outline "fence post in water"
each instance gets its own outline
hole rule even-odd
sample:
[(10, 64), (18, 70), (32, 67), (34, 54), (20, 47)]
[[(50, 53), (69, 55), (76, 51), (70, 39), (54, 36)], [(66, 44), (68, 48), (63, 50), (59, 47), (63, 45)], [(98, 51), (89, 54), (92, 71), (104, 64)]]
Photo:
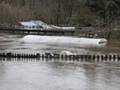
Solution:
[(23, 53), (21, 53), (20, 56), (20, 58), (23, 58), (21, 59), (25, 58), (25, 54)]
[(103, 61), (104, 60), (104, 56), (102, 54), (101, 56), (101, 61)]
[(65, 61), (67, 61), (67, 55), (65, 53)]
[(16, 53), (14, 53), (14, 58), (16, 58)]
[(100, 56), (99, 55), (95, 56), (97, 57), (97, 62), (101, 61), (100, 60)]
[(94, 54), (92, 59), (94, 60), (92, 61), (95, 61), (96, 57)]
[(35, 58), (35, 54), (31, 54), (31, 58)]
[(45, 57), (45, 55), (43, 53), (41, 58), (44, 59)]
[(10, 53), (8, 53), (5, 55), (7, 58), (11, 58), (12, 57), (12, 53), (8, 52)]
[(60, 56), (61, 61), (62, 60), (63, 60), (64, 57), (62, 53)]
[(71, 55), (69, 55), (69, 62), (71, 59)]
[(70, 55), (70, 57), (69, 61), (73, 61), (74, 59), (74, 55)]
[(80, 58), (82, 62), (83, 60), (83, 55), (80, 55)]
[(109, 60), (110, 62), (112, 58), (112, 56), (111, 55), (108, 56)]
[(76, 55), (76, 61), (79, 61), (79, 55)]
[(36, 54), (34, 54), (36, 53), (32, 54), (32, 58), (36, 58)]
[(31, 54), (31, 58), (35, 58), (35, 54)]
[(86, 61), (87, 63), (87, 55), (83, 55), (85, 63)]
[(40, 54), (38, 52), (36, 55), (37, 60), (40, 59)]
[(116, 56), (114, 54), (113, 56), (113, 61), (115, 61), (116, 60)]
[(3, 52), (2, 57), (4, 57), (5, 59), (6, 55), (5, 52), (4, 54)]
[(52, 56), (51, 53), (45, 53), (46, 60), (47, 59), (51, 59)]
[(76, 55), (73, 55), (73, 61), (77, 60), (76, 59)]
[(107, 55), (105, 55), (104, 58), (105, 62), (107, 62)]
[(28, 58), (28, 54), (24, 54), (24, 58)]
[(75, 61), (76, 59), (76, 55), (73, 54), (72, 57), (73, 55), (73, 59), (71, 60)]
[(117, 57), (118, 61), (120, 61), (120, 56), (118, 54)]
[(28, 58), (30, 59), (31, 58), (31, 54), (28, 54)]
[(88, 61), (91, 61), (91, 55), (88, 55)]
[(90, 60), (89, 59), (89, 55), (87, 55), (87, 59), (88, 63)]

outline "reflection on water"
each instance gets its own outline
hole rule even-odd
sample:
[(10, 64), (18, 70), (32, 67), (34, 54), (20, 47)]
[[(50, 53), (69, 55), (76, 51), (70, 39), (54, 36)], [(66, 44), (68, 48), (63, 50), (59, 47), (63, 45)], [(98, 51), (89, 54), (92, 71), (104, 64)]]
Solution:
[(120, 86), (120, 65), (118, 64), (105, 64), (95, 63), (97, 64), (89, 63), (83, 63), (75, 65), (75, 64), (54, 63), (49, 63), (35, 62), (1, 62), (0, 65), (0, 90), (119, 90)]

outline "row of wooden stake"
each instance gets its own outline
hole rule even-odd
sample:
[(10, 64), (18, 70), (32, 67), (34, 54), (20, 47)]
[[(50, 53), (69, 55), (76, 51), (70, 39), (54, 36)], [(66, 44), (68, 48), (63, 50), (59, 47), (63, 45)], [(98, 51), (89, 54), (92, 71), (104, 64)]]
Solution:
[(85, 55), (81, 54), (83, 55), (66, 55), (60, 54), (46, 53), (42, 54), (38, 53), (34, 54), (24, 54), (14, 53), (8, 52), (10, 53), (0, 53), (0, 58), (3, 58), (1, 59), (6, 58), (8, 59), (6, 60), (11, 60), (12, 58), (23, 59), (34, 59), (38, 60), (42, 59), (53, 60), (51, 59), (62, 60), (67, 60), (71, 61), (69, 60), (78, 61), (120, 61), (120, 55), (118, 54), (104, 54), (106, 55), (102, 54), (96, 54), (98, 55), (93, 54), (89, 55), (91, 54)]

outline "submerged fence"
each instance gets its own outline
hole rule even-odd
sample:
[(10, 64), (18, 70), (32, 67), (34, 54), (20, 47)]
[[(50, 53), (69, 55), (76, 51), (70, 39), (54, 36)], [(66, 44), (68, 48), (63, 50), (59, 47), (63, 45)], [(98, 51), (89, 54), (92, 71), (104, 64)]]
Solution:
[(76, 61), (80, 62), (78, 61), (87, 62), (120, 62), (120, 54), (93, 54), (89, 55), (91, 54), (81, 55), (66, 55), (60, 54), (46, 53), (42, 54), (44, 53), (29, 54), (24, 54), (14, 53), (8, 52), (10, 53), (0, 53), (0, 60), (2, 61), (6, 60), (7, 61), (17, 60), (15, 61), (20, 60), (29, 60), (27, 61), (32, 60), (32, 61), (35, 60), (39, 61), (42, 60), (52, 61), (50, 60), (57, 61), (74, 61), (72, 62)]

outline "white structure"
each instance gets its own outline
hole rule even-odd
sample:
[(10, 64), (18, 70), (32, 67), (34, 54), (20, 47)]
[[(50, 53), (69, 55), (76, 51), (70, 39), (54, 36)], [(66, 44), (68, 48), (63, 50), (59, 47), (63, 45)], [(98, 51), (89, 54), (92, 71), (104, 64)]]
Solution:
[(50, 27), (45, 23), (39, 20), (40, 21), (36, 21), (32, 20), (33, 21), (28, 21), (20, 22), (20, 23), (24, 28), (25, 29), (51, 29), (51, 27)]
[(76, 54), (71, 52), (71, 51), (64, 50), (60, 52), (60, 54), (65, 55), (74, 55)]
[(30, 20), (32, 21), (28, 21), (20, 22), (20, 23), (23, 27), (25, 29), (42, 29), (40, 30), (44, 29), (46, 30), (53, 29), (62, 29), (66, 30), (75, 29), (75, 27), (61, 27), (53, 25), (49, 25), (39, 20), (33, 21), (35, 20)]
[(22, 38), (22, 42), (27, 43), (39, 43), (37, 44), (42, 43), (51, 44), (55, 44), (59, 45), (57, 44), (61, 45), (59, 44), (65, 45), (63, 44), (68, 45), (76, 45), (80, 46), (78, 45), (87, 46), (105, 46), (107, 44), (107, 40), (104, 38), (97, 38), (99, 39), (93, 38), (82, 38), (74, 37), (60, 36), (42, 36), (32, 35), (28, 35)]

